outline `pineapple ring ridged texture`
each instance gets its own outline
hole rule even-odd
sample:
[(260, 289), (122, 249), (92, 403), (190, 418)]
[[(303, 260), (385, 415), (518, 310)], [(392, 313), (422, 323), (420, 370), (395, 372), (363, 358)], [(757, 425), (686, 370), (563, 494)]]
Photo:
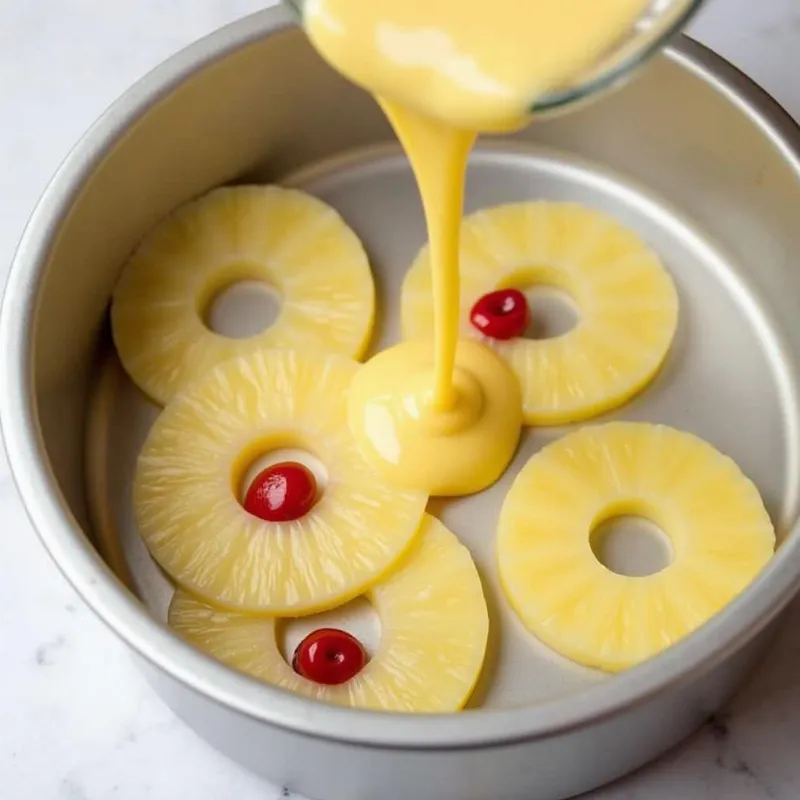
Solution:
[[(332, 607), (363, 592), (403, 555), (416, 533), (428, 498), (424, 493), (400, 490), (382, 481), (363, 460), (347, 426), (346, 393), (359, 364), (339, 356), (288, 351), (258, 351), (221, 364), (174, 399), (155, 421), (139, 457), (134, 485), (134, 511), (140, 532), (154, 559), (179, 585), (211, 602), (231, 608), (281, 615), (298, 615)], [(281, 447), (302, 447), (315, 455), (326, 467), (329, 479), (320, 499), (305, 516), (290, 522), (266, 522), (247, 513), (237, 499), (245, 471), (262, 453)]]
[[(518, 377), (523, 391), (523, 413), (526, 424), (554, 425), (588, 418), (623, 403), (646, 385), (660, 368), (674, 336), (678, 318), (678, 299), (672, 280), (657, 258), (636, 235), (609, 216), (574, 203), (527, 202), (494, 207), (468, 216), (462, 224), (460, 254), (462, 335), (480, 338), (505, 358)], [(561, 336), (537, 341), (524, 338), (500, 341), (482, 336), (469, 322), (470, 309), (482, 295), (503, 288), (525, 288), (538, 285), (561, 289), (572, 297), (581, 315), (576, 327)], [(406, 339), (429, 338), (433, 335), (432, 287), (428, 247), (423, 248), (407, 274), (402, 291), (402, 329)]]
[(287, 690), (340, 705), (405, 712), (442, 712), (458, 710), (466, 703), (478, 679), (485, 655), (489, 622), (481, 581), (468, 551), (441, 522), (425, 514), (417, 540), (398, 567), (366, 594), (380, 618), (382, 631), (379, 649), (359, 674), (346, 683), (336, 686), (321, 685), (297, 675), (282, 657), (276, 639), (276, 619), (217, 610), (180, 591), (174, 596), (169, 613), (169, 624), (195, 646), (229, 666)]
[[(497, 546), (500, 577), (509, 602), (528, 629), (552, 649), (577, 662), (611, 671), (626, 669), (650, 657), (694, 631), (745, 589), (774, 553), (775, 533), (757, 489), (733, 461), (696, 436), (659, 425), (621, 422), (583, 428), (545, 447), (522, 468), (504, 502), (498, 523)], [(629, 577), (611, 572), (596, 559), (590, 546), (590, 532), (602, 521), (618, 515), (640, 515), (654, 521), (671, 539), (673, 562), (659, 572), (643, 577)]]
[[(113, 294), (111, 316), (114, 341), (123, 366), (137, 385), (153, 399), (164, 405), (178, 390), (220, 362), (257, 348), (307, 349), (361, 358), (368, 344), (374, 319), (374, 285), (367, 257), (357, 237), (331, 207), (303, 192), (271, 186), (244, 186), (219, 188), (177, 210), (148, 235), (126, 265)], [(274, 289), (282, 299), (281, 309), (273, 324), (257, 335), (242, 339), (229, 338), (209, 330), (202, 317), (215, 296), (228, 286), (243, 280), (261, 281)]]

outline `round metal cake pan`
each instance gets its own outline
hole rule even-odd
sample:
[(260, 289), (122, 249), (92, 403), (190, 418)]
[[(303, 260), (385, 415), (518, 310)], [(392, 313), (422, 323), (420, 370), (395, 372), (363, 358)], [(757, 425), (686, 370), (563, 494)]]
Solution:
[[(281, 10), (267, 10), (226, 28), (177, 55), (137, 84), (98, 121), (63, 164), (32, 216), (12, 266), (0, 320), (0, 419), (13, 474), (34, 526), (57, 565), (87, 603), (131, 649), (161, 695), (195, 730), (223, 751), (269, 779), (321, 800), (384, 798), (557, 800), (621, 776), (676, 743), (722, 705), (756, 662), (799, 583), (800, 547), (796, 533), (798, 475), (797, 366), (800, 362), (800, 272), (793, 259), (800, 248), (800, 130), (768, 96), (720, 58), (687, 39), (680, 39), (624, 89), (573, 114), (541, 123), (503, 143), (504, 155), (478, 155), (482, 199), (500, 202), (504, 191), (484, 164), (505, 159), (531, 148), (534, 174), (584, 175), (626, 207), (647, 209), (658, 230), (684, 231), (704, 258), (704, 282), (684, 263), (677, 288), (693, 298), (678, 362), (696, 357), (720, 370), (705, 369), (709, 394), (670, 396), (670, 374), (655, 388), (666, 416), (675, 415), (728, 447), (759, 486), (778, 529), (780, 545), (775, 559), (743, 595), (691, 637), (634, 670), (553, 697), (439, 716), (400, 716), (330, 707), (268, 687), (215, 663), (175, 637), (147, 605), (107, 542), (103, 545), (86, 483), (86, 437), (100, 358), (107, 350), (107, 310), (110, 293), (127, 254), (150, 226), (176, 205), (218, 184), (244, 180), (292, 180), (324, 195), (326, 183), (314, 166), (392, 143), (391, 132), (372, 101), (325, 66)], [(750, 338), (719, 334), (724, 294), (736, 307)]]

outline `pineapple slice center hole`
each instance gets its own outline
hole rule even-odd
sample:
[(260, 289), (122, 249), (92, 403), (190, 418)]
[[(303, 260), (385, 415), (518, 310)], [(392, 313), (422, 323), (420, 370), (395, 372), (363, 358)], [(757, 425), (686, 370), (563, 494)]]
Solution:
[(319, 501), (328, 483), (328, 472), (324, 465), (318, 458), (308, 451), (300, 448), (283, 447), (273, 449), (260, 455), (251, 461), (243, 473), (238, 491), (239, 502), (243, 504), (248, 488), (256, 476), (263, 470), (272, 465), (283, 462), (299, 462), (308, 468), (314, 475), (316, 482), (316, 497), (315, 502)]
[(576, 327), (580, 319), (580, 315), (578, 306), (570, 294), (562, 289), (546, 285), (533, 285), (520, 288), (527, 300), (529, 308), (529, 323), (522, 337), (532, 340), (542, 340), (556, 338), (569, 332)]
[(658, 573), (669, 566), (673, 559), (673, 552), (670, 540), (661, 528), (644, 516), (613, 516), (602, 522), (593, 529), (590, 535), (590, 544), (593, 552), (598, 561), (611, 571), (620, 575), (635, 577), (642, 577)]
[(285, 661), (291, 665), (296, 648), (307, 635), (321, 628), (336, 628), (348, 632), (358, 640), (366, 652), (369, 659), (373, 658), (377, 652), (381, 641), (381, 625), (379, 616), (366, 597), (360, 596), (341, 606), (327, 611), (298, 618), (279, 620), (276, 629), (276, 636), (279, 649)]
[(277, 289), (262, 281), (252, 280), (240, 280), (229, 284), (213, 295), (205, 311), (204, 322), (209, 329), (226, 337), (239, 339), (256, 336), (271, 326), (279, 316), (282, 302), (281, 296)]

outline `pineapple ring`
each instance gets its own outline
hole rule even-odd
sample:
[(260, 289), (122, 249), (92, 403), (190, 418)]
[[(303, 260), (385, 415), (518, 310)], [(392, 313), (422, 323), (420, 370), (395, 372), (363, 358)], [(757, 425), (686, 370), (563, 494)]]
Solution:
[(356, 676), (346, 683), (334, 686), (317, 684), (298, 675), (283, 658), (276, 639), (277, 619), (221, 611), (205, 604), (180, 591), (175, 594), (169, 609), (169, 624), (193, 645), (230, 666), (284, 689), (338, 705), (405, 712), (442, 712), (459, 710), (466, 703), (478, 679), (485, 656), (489, 621), (480, 578), (469, 552), (441, 522), (426, 514), (412, 549), (388, 578), (372, 587), (367, 594), (382, 622), (382, 638), (376, 654)]
[[(495, 207), (466, 217), (462, 226), (460, 252), (462, 334), (483, 340), (505, 358), (519, 379), (523, 393), (523, 414), (526, 424), (555, 425), (588, 418), (621, 404), (642, 389), (655, 375), (667, 354), (678, 323), (678, 301), (673, 282), (656, 257), (636, 235), (609, 216), (573, 203), (526, 202)], [(536, 341), (520, 338), (503, 341), (483, 337), (469, 322), (470, 309), (482, 295), (503, 288), (523, 288), (534, 284), (563, 289), (575, 300), (581, 314), (577, 327), (558, 337)], [(433, 334), (432, 286), (428, 247), (419, 253), (403, 284), (401, 314), (404, 338), (429, 339)]]
[[(543, 448), (527, 462), (513, 483), (501, 510), (497, 533), (498, 567), (506, 597), (526, 627), (552, 649), (576, 662), (610, 671), (626, 669), (656, 654), (701, 626), (749, 585), (774, 552), (775, 532), (757, 489), (733, 461), (696, 436), (660, 425), (621, 422), (583, 428)], [(659, 525), (672, 542), (673, 562), (659, 572), (643, 577), (630, 577), (611, 572), (596, 559), (590, 545), (590, 533), (605, 519), (628, 514), (644, 516)]]
[[(367, 347), (374, 320), (375, 291), (367, 257), (357, 237), (331, 207), (304, 192), (271, 186), (221, 187), (178, 209), (147, 236), (125, 267), (112, 297), (111, 318), (115, 346), (126, 372), (145, 393), (163, 405), (181, 388), (202, 375), (217, 364), (258, 347), (312, 350), (360, 358)], [(202, 317), (214, 297), (227, 286), (242, 280), (255, 280), (275, 288), (282, 298), (281, 310), (273, 324), (253, 337), (236, 340), (208, 329)]]
[[(287, 351), (257, 351), (221, 364), (177, 396), (155, 421), (139, 457), (132, 500), (139, 530), (153, 558), (179, 585), (210, 602), (229, 608), (281, 615), (300, 615), (335, 606), (363, 592), (402, 556), (414, 538), (428, 498), (423, 492), (402, 491), (380, 479), (362, 458), (348, 429), (346, 393), (359, 364), (339, 356)], [(301, 447), (313, 452), (327, 468), (329, 479), (323, 495), (305, 516), (290, 522), (268, 522), (246, 513), (237, 496), (248, 465), (265, 451), (282, 447)]]

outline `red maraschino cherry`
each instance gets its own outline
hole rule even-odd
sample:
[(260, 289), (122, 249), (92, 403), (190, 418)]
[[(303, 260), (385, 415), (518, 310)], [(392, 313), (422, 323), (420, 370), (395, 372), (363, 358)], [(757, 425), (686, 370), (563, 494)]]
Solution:
[(273, 522), (292, 521), (304, 516), (314, 505), (317, 487), (314, 475), (306, 466), (298, 462), (282, 462), (270, 466), (261, 471), (254, 479), (248, 489), (243, 505), (246, 511), (262, 520)]
[(529, 311), (527, 301), (524, 294), (516, 289), (502, 289), (483, 295), (474, 305), (470, 313), (470, 319), (473, 326), (487, 337), (499, 340), (507, 340), (524, 335), (529, 319)]
[(304, 638), (295, 651), (292, 666), (297, 673), (309, 680), (326, 685), (337, 685), (349, 681), (362, 670), (367, 661), (366, 652), (358, 640), (346, 631), (332, 628), (323, 628), (315, 631)]

